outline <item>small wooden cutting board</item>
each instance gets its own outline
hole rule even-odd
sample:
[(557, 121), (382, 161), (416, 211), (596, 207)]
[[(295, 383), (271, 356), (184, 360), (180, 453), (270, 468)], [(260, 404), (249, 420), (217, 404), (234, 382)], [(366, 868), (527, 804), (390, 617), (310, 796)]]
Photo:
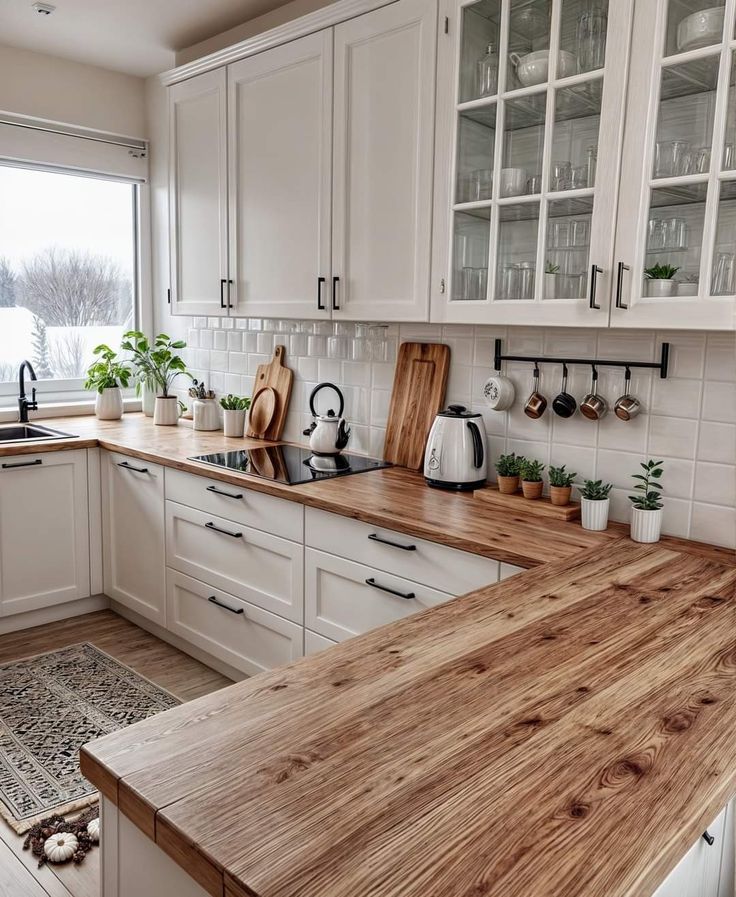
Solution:
[(405, 342), (400, 345), (394, 380), (384, 446), (384, 459), (395, 464), (415, 470), (422, 469), (426, 444), (430, 429), (436, 415), (443, 407), (450, 363), (450, 348), (446, 344)]
[(257, 433), (251, 428), (249, 419), (246, 436), (271, 440), (279, 440), (283, 431), (291, 393), (293, 380), (293, 371), (284, 365), (285, 349), (283, 345), (275, 346), (273, 357), (269, 363), (258, 366), (253, 389), (254, 398), (264, 388), (272, 388), (276, 395), (276, 406), (267, 429), (262, 433)]

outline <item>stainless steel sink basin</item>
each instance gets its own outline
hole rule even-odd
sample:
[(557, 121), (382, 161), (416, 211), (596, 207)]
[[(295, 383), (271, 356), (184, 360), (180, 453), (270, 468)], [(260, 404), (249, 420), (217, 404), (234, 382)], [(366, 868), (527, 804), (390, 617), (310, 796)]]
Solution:
[(33, 441), (33, 440), (42, 441), (53, 439), (72, 438), (77, 438), (71, 434), (34, 424), (16, 423), (18, 424), (0, 424), (0, 444)]

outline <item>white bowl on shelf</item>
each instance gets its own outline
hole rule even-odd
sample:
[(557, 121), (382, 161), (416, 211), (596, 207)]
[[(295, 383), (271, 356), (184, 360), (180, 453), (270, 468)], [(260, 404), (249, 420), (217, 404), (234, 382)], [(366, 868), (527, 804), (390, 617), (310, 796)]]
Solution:
[[(515, 69), (519, 81), (523, 87), (527, 87), (544, 83), (548, 80), (549, 66), (549, 50), (539, 50), (521, 56), (513, 52), (509, 54), (510, 60)], [(569, 77), (577, 72), (577, 60), (573, 53), (561, 50), (558, 54), (557, 78)]]
[(681, 52), (692, 50), (721, 42), (723, 31), (725, 10), (722, 6), (702, 10), (687, 16), (679, 22), (677, 29), (677, 49)]

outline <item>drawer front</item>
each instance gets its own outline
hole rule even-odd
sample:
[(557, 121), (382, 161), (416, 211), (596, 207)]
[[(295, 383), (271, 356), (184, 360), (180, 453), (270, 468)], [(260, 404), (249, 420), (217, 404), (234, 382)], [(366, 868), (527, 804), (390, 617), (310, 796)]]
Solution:
[(251, 675), (289, 663), (303, 655), (301, 626), (176, 571), (167, 569), (167, 610), (168, 628), (174, 633), (194, 645), (247, 674)]
[(166, 506), (166, 554), (168, 566), (297, 623), (303, 623), (303, 546), (220, 517), (167, 501)]
[(165, 483), (166, 498), (175, 502), (297, 542), (303, 542), (303, 507), (299, 504), (230, 484), (168, 468), (166, 472)]
[(307, 629), (304, 632), (304, 656), (310, 656), (319, 653), (339, 643)]
[(385, 528), (372, 526), (359, 521), (307, 507), (305, 522), (307, 546), (350, 559), (419, 583), (426, 583), (439, 590), (454, 595), (461, 595), (499, 581), (499, 565), (497, 561), (396, 532)]
[(342, 641), (380, 626), (450, 600), (453, 596), (384, 572), (341, 558), (308, 548), (305, 554), (305, 627), (334, 641)]
[(525, 571), (526, 568), (506, 563), (501, 563), (500, 566), (499, 580), (502, 581)]

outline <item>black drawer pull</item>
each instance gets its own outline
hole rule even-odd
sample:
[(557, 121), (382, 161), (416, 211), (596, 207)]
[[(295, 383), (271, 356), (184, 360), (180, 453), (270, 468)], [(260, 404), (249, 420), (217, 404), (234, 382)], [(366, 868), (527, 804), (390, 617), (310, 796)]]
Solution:
[(388, 587), (378, 584), (374, 578), (367, 578), (365, 581), (366, 584), (372, 587), (388, 593), (406, 600), (411, 600), (415, 598), (415, 593), (411, 592), (407, 593), (403, 593)]
[(242, 538), (243, 534), (242, 532), (232, 532), (228, 530), (222, 529), (218, 527), (212, 522), (208, 522), (204, 524), (205, 527), (217, 532), (223, 534), (227, 535), (233, 538)]
[(17, 468), (33, 466), (43, 464), (42, 459), (34, 459), (34, 460), (25, 462), (3, 463), (1, 468), (6, 469)]
[(125, 469), (138, 473), (145, 474), (149, 472), (148, 468), (142, 468), (136, 467), (132, 465), (127, 462), (118, 462), (118, 466)]
[(417, 551), (417, 546), (413, 544), (406, 545), (382, 538), (375, 533), (368, 535), (368, 539), (406, 551)]
[(208, 602), (209, 602), (223, 609), (235, 614), (241, 615), (244, 613), (244, 609), (242, 608), (235, 609), (226, 604), (221, 602), (213, 595), (208, 598)]
[(713, 846), (716, 837), (712, 836), (707, 830), (702, 834), (702, 838), (706, 841), (709, 846)]
[(243, 494), (236, 494), (221, 490), (212, 485), (205, 488), (210, 492), (218, 495), (234, 499), (238, 499), (243, 500)]

